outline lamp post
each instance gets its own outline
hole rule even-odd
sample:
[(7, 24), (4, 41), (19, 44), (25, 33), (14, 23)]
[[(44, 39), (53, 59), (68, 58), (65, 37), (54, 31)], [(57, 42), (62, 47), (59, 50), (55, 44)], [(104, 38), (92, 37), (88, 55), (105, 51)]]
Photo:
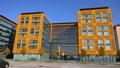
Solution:
[(62, 53), (63, 59), (64, 61), (64, 52)]

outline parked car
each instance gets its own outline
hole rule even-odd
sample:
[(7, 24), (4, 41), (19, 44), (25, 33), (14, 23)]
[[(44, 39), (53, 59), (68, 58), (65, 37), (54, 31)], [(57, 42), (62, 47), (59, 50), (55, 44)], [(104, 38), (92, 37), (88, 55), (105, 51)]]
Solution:
[(9, 67), (9, 63), (2, 59), (0, 59), (0, 68), (8, 68)]

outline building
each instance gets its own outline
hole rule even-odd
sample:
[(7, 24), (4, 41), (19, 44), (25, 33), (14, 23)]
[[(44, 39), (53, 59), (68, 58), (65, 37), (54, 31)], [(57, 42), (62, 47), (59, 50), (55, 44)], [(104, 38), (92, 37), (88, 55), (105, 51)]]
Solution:
[(55, 55), (56, 51), (58, 48), (59, 46), (62, 50), (64, 55), (64, 59), (67, 60), (67, 59), (71, 60), (69, 59), (73, 60), (74, 59), (72, 58), (77, 59), (78, 51), (78, 44), (77, 37), (78, 39), (77, 33), (78, 35), (77, 28), (78, 30), (77, 23), (78, 22), (68, 22), (66, 23), (53, 23), (52, 26), (52, 33), (53, 31), (52, 36), (52, 45), (51, 49), (52, 51), (52, 55)]
[(114, 28), (114, 32), (116, 44), (116, 49), (119, 50), (120, 50), (120, 25), (115, 25)]
[[(106, 7), (100, 7), (96, 8), (90, 8), (80, 9), (78, 12), (78, 22), (57, 23), (55, 23), (51, 24), (50, 22), (43, 12), (24, 13), (21, 13), (18, 19), (18, 23), (17, 28), (15, 40), (13, 52), (14, 54), (14, 58), (15, 60), (28, 59), (34, 58), (35, 59), (49, 59), (49, 56), (54, 58), (55, 57), (58, 55), (55, 55), (57, 49), (61, 48), (63, 52), (63, 55), (64, 59), (80, 59), (81, 57), (81, 50), (84, 49), (87, 53), (88, 57), (86, 57), (86, 60), (92, 61), (96, 61), (95, 58), (100, 58), (99, 53), (99, 48), (103, 46), (105, 54), (104, 59), (107, 61), (105, 62), (113, 61), (115, 60), (116, 50), (116, 46), (114, 36), (114, 32), (112, 24), (112, 19), (111, 12), (110, 8)], [(40, 48), (43, 48), (45, 53), (50, 55), (46, 55), (40, 56), (39, 53), (41, 52)], [(25, 50), (25, 56), (23, 59), (22, 50), (26, 49)]]
[[(85, 49), (88, 55), (89, 55), (89, 59), (95, 60), (94, 59), (98, 54), (98, 51), (100, 47), (103, 47), (105, 52), (105, 57), (103, 58), (108, 59), (106, 58), (110, 59), (111, 57), (111, 55), (115, 58), (114, 54), (115, 56), (116, 54), (116, 46), (114, 37), (114, 33), (112, 23), (112, 17), (110, 8), (106, 7), (100, 7), (96, 8), (90, 8), (80, 9), (78, 12), (78, 52), (79, 56), (81, 53), (81, 49)], [(100, 56), (97, 56), (97, 58), (98, 57)]]
[[(21, 13), (18, 18), (18, 22), (16, 34), (15, 39), (14, 47), (13, 51), (14, 55), (14, 60), (17, 60), (26, 59), (26, 60), (34, 58), (35, 59), (44, 59), (42, 60), (47, 59), (45, 60), (49, 59), (49, 56), (48, 56), (50, 52), (50, 48), (51, 32), (52, 34), (51, 28), (52, 24), (51, 26), (50, 22), (47, 17), (46, 17), (44, 12), (31, 12), (29, 13)], [(45, 50), (43, 51), (47, 54), (46, 55), (40, 56), (40, 52), (41, 50)], [(24, 49), (25, 55), (22, 55), (21, 51), (23, 51)], [(25, 56), (24, 58), (22, 57)]]
[(17, 24), (16, 23), (1, 15), (0, 16), (0, 54), (3, 54), (3, 52), (7, 46), (11, 51), (12, 52), (14, 41), (15, 33)]

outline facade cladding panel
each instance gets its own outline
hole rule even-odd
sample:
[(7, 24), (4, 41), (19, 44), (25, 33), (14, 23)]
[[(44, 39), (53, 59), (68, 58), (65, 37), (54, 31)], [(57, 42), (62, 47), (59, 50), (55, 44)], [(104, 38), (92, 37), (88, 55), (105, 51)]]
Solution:
[(0, 16), (0, 52), (3, 52), (6, 47), (8, 47), (12, 52), (14, 40), (16, 27), (17, 24), (13, 22), (5, 17), (1, 15)]
[[(63, 24), (62, 22), (62, 25), (58, 24), (53, 24), (52, 29), (52, 54), (56, 54), (55, 53), (59, 46), (61, 48), (65, 55), (77, 55), (77, 50), (78, 52), (77, 46), (78, 48), (77, 43), (77, 24), (76, 23), (78, 22), (75, 22), (71, 23), (65, 23)], [(70, 25), (71, 24), (73, 25)]]

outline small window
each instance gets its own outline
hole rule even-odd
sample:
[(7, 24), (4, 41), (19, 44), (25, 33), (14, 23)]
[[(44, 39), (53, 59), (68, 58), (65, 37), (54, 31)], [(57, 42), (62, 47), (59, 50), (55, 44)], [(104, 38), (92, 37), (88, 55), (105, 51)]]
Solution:
[(96, 22), (101, 22), (101, 20), (100, 13), (97, 13), (96, 16)]
[(21, 40), (18, 40), (17, 45), (17, 49), (20, 49)]
[(30, 40), (30, 44), (38, 44), (38, 40)]
[(20, 32), (27, 32), (27, 29), (26, 28), (22, 28), (21, 27)]
[(103, 13), (102, 18), (103, 16), (103, 22), (107, 22), (108, 21), (107, 17), (107, 13)]
[(30, 44), (29, 49), (37, 49), (39, 47), (36, 45), (31, 45)]
[(39, 28), (36, 28), (36, 36), (39, 36)]
[(40, 17), (33, 17), (32, 20), (40, 20)]
[(26, 20), (25, 24), (28, 25), (29, 21), (29, 18), (26, 18)]
[(22, 48), (24, 48), (26, 44), (26, 41), (24, 39), (22, 42)]
[(31, 28), (31, 30), (30, 35), (33, 36), (34, 36), (34, 28)]
[(24, 25), (24, 18), (21, 18), (21, 25)]

